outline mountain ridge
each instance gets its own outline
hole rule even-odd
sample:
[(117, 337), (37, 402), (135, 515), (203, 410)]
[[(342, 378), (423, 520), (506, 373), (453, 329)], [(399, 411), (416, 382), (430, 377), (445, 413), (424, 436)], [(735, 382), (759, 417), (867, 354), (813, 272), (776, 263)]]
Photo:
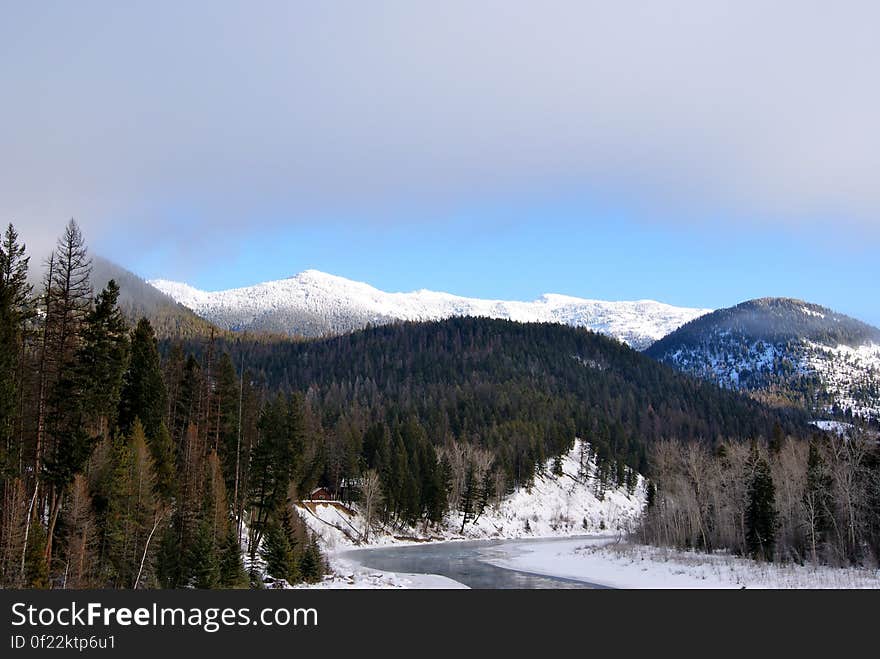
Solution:
[(652, 300), (606, 301), (547, 293), (532, 301), (473, 298), (425, 289), (408, 292), (385, 292), (370, 285), (314, 270), (306, 270), (291, 277), (244, 287), (212, 292), (204, 291), (184, 283), (160, 279), (149, 280), (150, 284), (204, 318), (224, 329), (280, 332), (315, 337), (400, 321), (428, 321), (460, 316), (499, 318), (521, 322), (554, 322), (593, 330), (613, 337), (641, 350), (682, 324), (711, 310), (674, 306)]
[(94, 255), (92, 259), (91, 284), (96, 293), (104, 288), (112, 278), (120, 288), (119, 306), (129, 322), (133, 324), (141, 317), (148, 317), (159, 337), (170, 336), (182, 337), (208, 335), (214, 329), (211, 324), (184, 305), (147, 283), (144, 279), (105, 257)]

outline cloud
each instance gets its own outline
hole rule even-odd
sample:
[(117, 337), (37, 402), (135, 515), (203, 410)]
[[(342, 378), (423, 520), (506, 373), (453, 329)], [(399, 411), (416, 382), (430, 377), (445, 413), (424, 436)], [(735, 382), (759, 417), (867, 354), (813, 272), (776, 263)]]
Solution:
[(792, 224), (831, 217), (855, 231), (877, 233), (880, 214), (880, 84), (879, 4), (870, 2), (672, 0), (664, 3), (561, 1), (302, 3), (280, 1), (249, 3), (64, 3), (6, 8), (0, 31), (0, 219), (16, 221), (32, 244), (49, 245), (71, 214), (89, 230), (158, 247), (185, 234), (196, 238), (211, 230), (292, 223), (323, 215), (377, 217), (402, 207), (432, 209), (486, 199), (607, 189), (627, 191), (673, 207), (718, 208)]

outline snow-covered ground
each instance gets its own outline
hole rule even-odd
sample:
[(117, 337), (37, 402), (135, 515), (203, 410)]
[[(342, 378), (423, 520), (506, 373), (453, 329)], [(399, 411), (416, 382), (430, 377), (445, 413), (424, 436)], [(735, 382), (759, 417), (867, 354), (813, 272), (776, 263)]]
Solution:
[(293, 587), (297, 589), (467, 589), (465, 585), (444, 576), (432, 574), (413, 574), (383, 571), (365, 567), (349, 559), (344, 558), (335, 553), (328, 556), (331, 572), (323, 581), (316, 584), (300, 584)]
[(840, 436), (845, 436), (854, 428), (853, 424), (831, 420), (815, 420), (810, 422), (815, 426), (827, 432), (832, 432)]
[[(522, 487), (495, 505), (490, 504), (479, 518), (467, 521), (462, 532), (462, 519), (459, 513), (449, 513), (442, 524), (426, 528), (420, 524), (413, 526), (385, 526), (374, 524), (370, 531), (368, 544), (377, 546), (429, 541), (501, 538), (551, 537), (620, 532), (631, 528), (644, 506), (644, 480), (640, 477), (632, 495), (623, 487), (609, 487), (598, 497), (595, 479), (595, 462), (588, 459), (586, 443), (578, 439), (571, 450), (562, 458), (562, 476), (552, 474), (552, 460), (547, 462), (544, 473), (535, 477), (534, 484), (529, 488)], [(356, 507), (349, 507), (336, 502), (301, 502), (295, 508), (328, 551), (342, 550), (364, 545), (365, 520)]]
[(487, 553), (486, 560), (496, 566), (551, 576), (569, 578), (616, 588), (682, 588), (687, 589), (710, 588), (880, 588), (880, 570), (759, 563), (748, 559), (721, 554), (708, 555), (699, 553), (672, 550), (608, 540), (573, 539), (554, 543), (523, 542), (500, 545)]
[(552, 475), (552, 461), (548, 461), (543, 474), (537, 476), (532, 487), (519, 489), (496, 505), (489, 505), (478, 519), (467, 521), (462, 532), (461, 515), (450, 513), (442, 524), (426, 528), (422, 526), (385, 526), (375, 523), (370, 531), (369, 542), (364, 543), (365, 519), (357, 509), (337, 502), (311, 501), (301, 502), (294, 507), (319, 540), (328, 557), (333, 574), (318, 587), (356, 588), (385, 587), (448, 587), (460, 584), (436, 575), (406, 575), (366, 569), (339, 555), (352, 547), (418, 544), (427, 542), (499, 538), (539, 538), (594, 534), (619, 534), (632, 527), (644, 505), (644, 481), (639, 477), (635, 492), (631, 494), (624, 488), (609, 487), (598, 496), (594, 477), (596, 464), (588, 456), (586, 443), (579, 439), (562, 460), (562, 476)]
[(507, 319), (522, 322), (553, 322), (591, 329), (612, 336), (640, 350), (685, 323), (709, 311), (704, 309), (677, 307), (650, 300), (612, 302), (549, 294), (531, 302), (468, 298), (441, 292), (422, 290), (406, 293), (387, 293), (366, 284), (308, 269), (291, 278), (263, 283), (248, 287), (214, 292), (203, 291), (183, 283), (157, 279), (148, 283), (199, 315), (226, 329), (255, 330), (296, 333), (314, 336), (345, 331), (401, 320), (425, 321), (460, 316), (476, 316)]

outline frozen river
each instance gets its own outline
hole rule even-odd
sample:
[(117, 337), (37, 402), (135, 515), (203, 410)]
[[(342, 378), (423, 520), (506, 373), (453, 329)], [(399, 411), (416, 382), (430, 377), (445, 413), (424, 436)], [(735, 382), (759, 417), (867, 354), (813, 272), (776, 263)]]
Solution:
[[(525, 540), (521, 539), (426, 543), (418, 545), (351, 550), (345, 553), (344, 557), (368, 568), (389, 572), (412, 574), (430, 574), (441, 575), (472, 588), (489, 589), (589, 589), (606, 587), (584, 581), (536, 574), (514, 569), (499, 567), (488, 562), (494, 559), (509, 557), (534, 544), (571, 542), (572, 538), (560, 538)], [(586, 540), (592, 536), (582, 536)]]

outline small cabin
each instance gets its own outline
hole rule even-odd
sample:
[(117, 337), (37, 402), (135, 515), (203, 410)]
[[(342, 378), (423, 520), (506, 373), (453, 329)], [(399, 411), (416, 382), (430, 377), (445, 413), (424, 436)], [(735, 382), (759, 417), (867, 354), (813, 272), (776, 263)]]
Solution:
[(310, 492), (308, 499), (314, 501), (329, 501), (334, 499), (333, 495), (327, 488), (323, 487), (317, 487)]

